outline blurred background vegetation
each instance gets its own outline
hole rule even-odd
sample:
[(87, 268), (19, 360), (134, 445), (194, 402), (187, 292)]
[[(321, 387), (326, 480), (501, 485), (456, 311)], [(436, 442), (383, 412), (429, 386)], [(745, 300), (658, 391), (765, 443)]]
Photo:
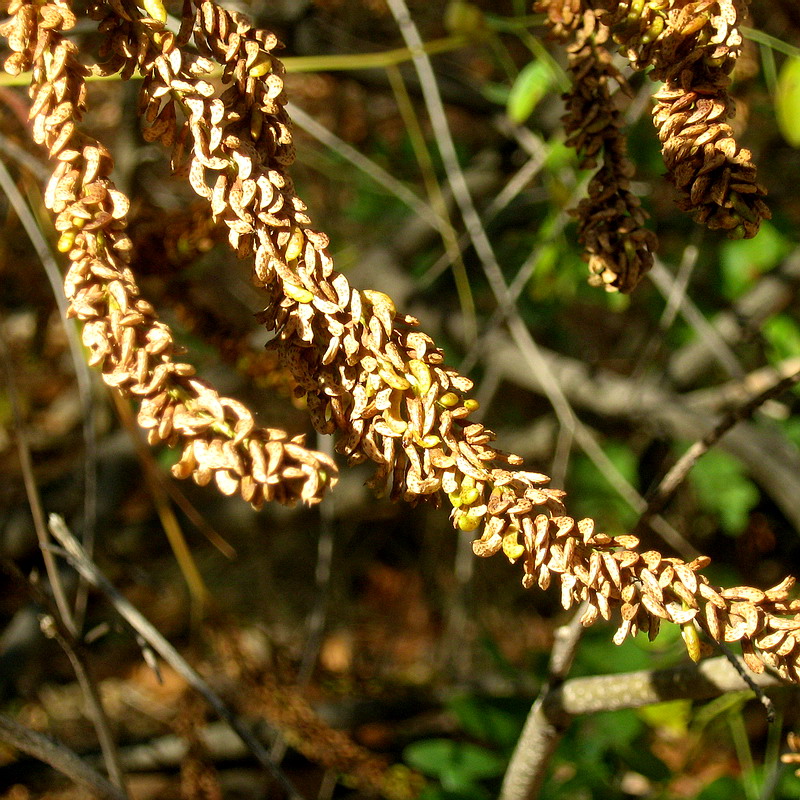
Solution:
[[(737, 136), (754, 154), (774, 217), (752, 241), (730, 241), (698, 227), (675, 209), (649, 116), (652, 85), (643, 74), (630, 77), (635, 97), (626, 111), (635, 184), (660, 239), (657, 273), (629, 297), (590, 289), (570, 213), (588, 182), (560, 129), (564, 54), (546, 40), (543, 21), (524, 0), (408, 3), (434, 63), (462, 167), (508, 283), (519, 292), (514, 309), (499, 309), (453, 203), (416, 76), (394, 21), (381, 0), (255, 0), (240, 7), (283, 41), (299, 156), (292, 175), (317, 225), (328, 232), (339, 266), (357, 286), (388, 292), (475, 380), (484, 419), (505, 446), (569, 491), (573, 516), (592, 515), (611, 535), (631, 531), (641, 510), (636, 504), (685, 450), (770, 369), (789, 374), (800, 369), (800, 88), (800, 7), (792, 0), (756, 0), (734, 84)], [(119, 589), (245, 714), (265, 716), (290, 741), (284, 767), (306, 797), (363, 796), (347, 779), (335, 782), (292, 741), (293, 722), (278, 719), (284, 691), (309, 703), (329, 726), (347, 731), (357, 744), (426, 775), (428, 800), (494, 798), (528, 710), (543, 679), (554, 630), (566, 621), (556, 592), (525, 591), (504, 559), (475, 560), (466, 534), (454, 536), (443, 509), (398, 506), (375, 498), (362, 486), (368, 472), (346, 469), (333, 496), (316, 510), (269, 508), (262, 511), (167, 477), (175, 454), (138, 449), (130, 418), (92, 376), (91, 447), (63, 321), (41, 263), (7, 194), (0, 194), (0, 324), (45, 509), (62, 514), (77, 532), (95, 529), (97, 561)], [(264, 335), (254, 319), (259, 296), (186, 185), (170, 176), (165, 154), (139, 136), (135, 83), (92, 82), (87, 124), (115, 155), (118, 183), (133, 199), (134, 269), (148, 298), (179, 334), (202, 374), (249, 403), (265, 422), (313, 436), (288, 378), (263, 350)], [(774, 694), (779, 721), (771, 727), (750, 693), (576, 719), (554, 758), (542, 798), (787, 798), (800, 796), (800, 781), (778, 759), (786, 730), (798, 725), (797, 690)], [(800, 562), (800, 420), (796, 391), (766, 403), (732, 446), (719, 446), (701, 459), (665, 513), (684, 545), (713, 557), (713, 578), (723, 585), (771, 586)], [(114, 615), (101, 597), (89, 598), (92, 655), (136, 798), (192, 797), (192, 776), (176, 764), (133, 766), (136, 747), (205, 721), (180, 680), (166, 668), (160, 685), (127, 632), (106, 624)], [(54, 734), (82, 754), (97, 750), (65, 657), (39, 633), (35, 608), (16, 584), (0, 572), (0, 706), (25, 724)], [(7, 383), (0, 391), (0, 550), (26, 572), (39, 569), (38, 554), (14, 441), (14, 416)], [(0, 85), (0, 146), (4, 163), (51, 248), (56, 238), (41, 201), (43, 162), (27, 138), (26, 99), (19, 87)], [(593, 675), (672, 666), (688, 659), (677, 628), (667, 625), (656, 642), (610, 643), (612, 629), (598, 624), (583, 637), (572, 675)], [(501, 323), (517, 313), (547, 356), (577, 417), (593, 432), (604, 459), (584, 452), (556, 414)], [(8, 798), (81, 797), (49, 771), (0, 747), (0, 796)], [(199, 755), (225, 798), (280, 797), (242, 755)], [(261, 670), (272, 701), (239, 687), (222, 639)], [(205, 591), (170, 548), (164, 527), (187, 541)], [(643, 546), (671, 550), (653, 531), (644, 530)], [(96, 488), (87, 483), (86, 458), (96, 462)]]

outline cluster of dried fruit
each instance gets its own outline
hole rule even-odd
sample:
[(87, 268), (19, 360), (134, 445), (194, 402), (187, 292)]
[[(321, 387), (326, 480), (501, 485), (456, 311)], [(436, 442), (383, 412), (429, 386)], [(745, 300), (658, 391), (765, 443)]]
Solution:
[(4, 66), (12, 75), (31, 69), (32, 138), (46, 147), (56, 166), (45, 193), (45, 202), (55, 215), (55, 226), (60, 235), (57, 248), (71, 260), (64, 284), (72, 314), (84, 322), (83, 339), (91, 364), (100, 368), (106, 383), (140, 402), (139, 423), (148, 430), (148, 441), (182, 446), (183, 456), (174, 471), (181, 477), (192, 476), (200, 485), (213, 481), (227, 495), (238, 491), (255, 506), (271, 499), (316, 501), (335, 478), (336, 468), (327, 456), (307, 450), (299, 438), (291, 439), (281, 430), (257, 428), (249, 411), (236, 400), (220, 396), (211, 386), (195, 377), (193, 366), (173, 360), (177, 353), (169, 327), (157, 320), (153, 307), (141, 297), (129, 265), (131, 242), (126, 232), (129, 202), (109, 178), (113, 162), (108, 150), (76, 127), (85, 109), (87, 69), (77, 61), (78, 47), (61, 33), (75, 26), (75, 17), (66, 2), (42, 4), (13, 0), (9, 8), (11, 19), (1, 28), (13, 52)]
[(594, 13), (581, 10), (578, 0), (557, 1), (543, 0), (536, 5), (546, 12), (552, 34), (567, 45), (568, 69), (571, 79), (571, 90), (564, 96), (567, 110), (563, 120), (568, 144), (578, 152), (582, 169), (596, 168), (598, 158), (602, 158), (602, 165), (590, 182), (586, 198), (582, 200), (575, 212), (579, 221), (579, 239), (584, 246), (592, 285), (603, 286), (608, 290), (631, 291), (652, 265), (657, 240), (655, 234), (644, 226), (647, 218), (638, 197), (630, 191), (630, 180), (635, 170), (627, 157), (627, 141), (621, 130), (622, 120), (612, 94), (611, 83), (616, 83), (625, 93), (629, 91), (627, 83), (613, 63), (611, 52), (607, 48), (610, 30), (599, 23)]
[(733, 114), (733, 104), (727, 91), (742, 41), (739, 26), (747, 0), (613, 0), (538, 0), (537, 9), (546, 12), (553, 35), (569, 44), (569, 68), (574, 84), (567, 96), (566, 128), (571, 135), (569, 141), (582, 154), (585, 164), (602, 150), (603, 165), (590, 185), (589, 196), (577, 210), (593, 281), (612, 290), (631, 291), (652, 262), (655, 237), (641, 228), (646, 217), (628, 190), (632, 170), (626, 159), (618, 112), (607, 86), (612, 79), (624, 89), (626, 85), (611, 61), (610, 47), (615, 45), (638, 71), (652, 66), (650, 77), (665, 84), (656, 94), (653, 115), (669, 179), (680, 192), (678, 206), (708, 228), (725, 230), (732, 238), (752, 237), (757, 233), (761, 220), (770, 217), (749, 151), (738, 146), (727, 121)]
[[(455, 528), (483, 531), (473, 545), (476, 555), (489, 556), (502, 550), (510, 560), (524, 563), (524, 585), (547, 587), (555, 574), (561, 582), (563, 607), (587, 601), (584, 624), (621, 612), (616, 642), (641, 630), (655, 636), (662, 619), (682, 626), (694, 657), (696, 623), (717, 640), (741, 641), (749, 665), (759, 671), (768, 663), (788, 679), (800, 681), (800, 601), (789, 599), (793, 578), (766, 592), (751, 588), (717, 589), (700, 572), (708, 559), (687, 563), (652, 552), (638, 553), (636, 537), (604, 535), (588, 520), (574, 521), (563, 508), (563, 492), (548, 488), (546, 475), (514, 469), (522, 460), (492, 447), (493, 433), (468, 418), (478, 405), (467, 397), (472, 382), (444, 365), (442, 353), (411, 317), (398, 314), (390, 298), (378, 291), (357, 291), (334, 267), (325, 235), (315, 230), (285, 171), (294, 156), (279, 61), (272, 53), (276, 38), (207, 0), (185, 0), (178, 34), (165, 30), (166, 11), (159, 0), (142, 0), (144, 12), (129, 3), (108, 0), (90, 9), (105, 36), (99, 73), (142, 74), (141, 105), (146, 137), (171, 147), (174, 167), (210, 205), (212, 214), (227, 227), (230, 244), (241, 257), (254, 259), (254, 280), (268, 298), (260, 319), (275, 334), (270, 346), (291, 371), (319, 432), (339, 432), (337, 447), (352, 463), (370, 459), (379, 466), (371, 484), (409, 502), (448, 495)], [(171, 360), (172, 338), (135, 294), (133, 279), (125, 267), (124, 202), (108, 181), (109, 155), (73, 127), (83, 102), (83, 69), (75, 62), (75, 48), (58, 33), (64, 21), (44, 29), (42, 9), (62, 9), (60, 2), (44, 6), (14, 0), (9, 31), (15, 34), (13, 72), (34, 64), (34, 122), (59, 165), (49, 191), (73, 263), (67, 280), (74, 311), (86, 321), (86, 337), (109, 382), (146, 397), (140, 417), (156, 439), (187, 438), (177, 473), (206, 481), (214, 474), (223, 491), (237, 491), (256, 504), (283, 485), (298, 485), (301, 498), (312, 501), (330, 481), (331, 466), (296, 444), (256, 433), (243, 407), (218, 397)], [(212, 74), (221, 66), (222, 86)], [(58, 60), (44, 51), (64, 52)]]

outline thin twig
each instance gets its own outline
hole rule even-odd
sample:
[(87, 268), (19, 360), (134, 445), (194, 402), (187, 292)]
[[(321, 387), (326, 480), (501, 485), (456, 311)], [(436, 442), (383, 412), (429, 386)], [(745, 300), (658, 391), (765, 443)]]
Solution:
[(0, 134), (0, 151), (26, 169), (39, 181), (43, 183), (50, 179), (51, 172), (45, 164), (14, 141), (1, 133)]
[[(719, 642), (703, 631), (712, 647), (722, 653), (733, 669), (737, 671), (742, 679), (754, 693), (756, 698), (765, 709), (766, 717), (769, 724), (774, 724), (776, 717), (775, 707), (772, 701), (765, 693), (762, 687), (757, 684), (753, 677), (754, 673), (737, 657), (726, 642)], [(697, 629), (702, 630), (695, 619), (694, 624)]]
[(11, 408), (16, 442), (21, 471), (35, 530), (58, 613), (70, 633), (74, 636), (76, 632), (67, 596), (54, 558), (47, 548), (48, 542), (47, 528), (43, 508), (38, 490), (32, 459), (25, 432), (25, 426), (11, 360), (11, 356), (3, 329), (3, 322), (0, 318), (0, 357), (5, 375), (6, 388)]
[(774, 384), (761, 392), (749, 401), (725, 416), (704, 436), (690, 447), (669, 471), (649, 496), (647, 506), (635, 527), (639, 528), (653, 516), (663, 510), (678, 488), (685, 479), (696, 462), (706, 453), (729, 431), (738, 423), (751, 417), (759, 407), (771, 399), (786, 391), (800, 381), (800, 370), (787, 377), (783, 377)]
[(68, 562), (96, 588), (105, 594), (122, 618), (191, 686), (200, 693), (221, 718), (227, 722), (262, 766), (270, 772), (291, 800), (303, 800), (284, 773), (273, 763), (268, 752), (239, 717), (222, 700), (149, 621), (125, 598), (113, 586), (92, 561), (58, 515), (51, 515), (49, 521), (50, 531), (64, 549)]
[(114, 392), (112, 396), (117, 413), (133, 444), (143, 471), (149, 494), (166, 536), (187, 586), (191, 602), (191, 615), (194, 622), (199, 623), (210, 599), (210, 595), (198, 567), (185, 538), (179, 522), (169, 502), (168, 495), (159, 478), (159, 471), (150, 449), (145, 443), (135, 420), (134, 415), (126, 401)]
[[(402, 64), (410, 60), (411, 54), (408, 48), (399, 48), (391, 50), (371, 52), (331, 54), (308, 56), (283, 56), (281, 60), (288, 73), (355, 71), (372, 69), (382, 70), (389, 66)], [(469, 42), (465, 38), (457, 36), (450, 36), (431, 40), (424, 45), (426, 52), (433, 54), (445, 53), (463, 48)], [(30, 72), (22, 72), (16, 75), (0, 73), (0, 87), (25, 86), (30, 83)], [(87, 83), (114, 81), (121, 81), (119, 72), (108, 75), (90, 75), (86, 77)], [(222, 73), (222, 67), (209, 72), (209, 77), (219, 77)], [(135, 73), (130, 76), (130, 80), (141, 80), (143, 74)]]
[[(417, 28), (411, 17), (405, 0), (386, 0), (406, 43), (413, 56), (413, 63), (418, 75), (423, 96), (451, 189), (461, 212), (467, 232), (498, 304), (507, 316), (507, 325), (515, 344), (528, 365), (538, 376), (545, 394), (557, 414), (560, 424), (573, 432), (576, 441), (598, 468), (603, 476), (628, 504), (639, 513), (647, 506), (645, 500), (625, 478), (603, 450), (591, 432), (576, 416), (566, 396), (548, 366), (537, 343), (523, 321), (474, 204), (459, 161), (432, 65)], [(682, 553), (689, 552), (690, 544), (663, 519), (651, 527), (672, 547)]]
[[(335, 499), (332, 493), (319, 507), (319, 521), (316, 558), (314, 604), (306, 620), (307, 633), (297, 677), (297, 688), (306, 688), (310, 682), (318, 658), (324, 635), (330, 598), (335, 532), (335, 518), (336, 514)], [(270, 756), (276, 764), (281, 763), (288, 746), (285, 736), (278, 730), (270, 750)], [(332, 436), (316, 433), (316, 449), (330, 456), (334, 456)]]
[(15, 424), (16, 440), (22, 475), (38, 541), (57, 611), (52, 617), (55, 626), (51, 631), (69, 658), (86, 701), (104, 758), (110, 779), (125, 794), (124, 776), (119, 764), (117, 751), (100, 695), (86, 659), (81, 650), (78, 629), (70, 608), (55, 558), (50, 550), (50, 543), (44, 516), (44, 511), (36, 482), (30, 450), (28, 445), (9, 353), (5, 337), (0, 326), (0, 355), (6, 375), (6, 384)]
[(290, 104), (289, 108), (292, 120), (297, 126), (325, 146), (343, 158), (372, 179), (377, 184), (401, 201), (423, 220), (428, 221), (432, 228), (436, 228), (436, 217), (431, 206), (419, 197), (410, 189), (381, 167), (320, 123), (309, 114), (294, 104)]
[[(642, 707), (652, 704), (681, 699), (704, 700), (734, 691), (745, 691), (752, 688), (742, 679), (740, 669), (746, 669), (742, 659), (737, 657), (739, 669), (733, 668), (726, 657), (716, 657), (664, 670), (644, 670), (630, 673), (574, 678), (566, 682), (550, 696), (546, 709), (549, 717), (556, 718), (565, 715), (564, 719), (577, 715)], [(788, 685), (784, 681), (768, 672), (759, 675), (751, 674), (752, 681), (762, 689)]]
[(0, 738), (4, 743), (49, 765), (100, 800), (126, 800), (127, 795), (88, 765), (74, 752), (59, 742), (21, 725), (5, 715), (0, 714)]
[(397, 67), (387, 68), (386, 73), (418, 164), (431, 208), (435, 211), (435, 222), (444, 247), (449, 266), (452, 272), (461, 307), (464, 324), (464, 339), (471, 344), (477, 340), (477, 326), (474, 300), (457, 235), (452, 222), (449, 208), (436, 173), (432, 158), (426, 143), (415, 105), (408, 93), (402, 75)]
[[(96, 521), (97, 478), (97, 441), (94, 417), (95, 410), (92, 389), (92, 376), (83, 354), (82, 346), (74, 323), (67, 318), (68, 303), (64, 291), (61, 273), (48, 244), (27, 204), (3, 162), (0, 159), (0, 188), (4, 192), (37, 253), (51, 287), (67, 337), (82, 413), (83, 434), (85, 451), (84, 458), (84, 502), (83, 541), (89, 553), (93, 549)], [(75, 621), (77, 629), (82, 628), (82, 620), (86, 599), (85, 591), (79, 587), (76, 603)], [(10, 152), (28, 167), (28, 159), (23, 160), (22, 155), (26, 152), (18, 153), (12, 148), (13, 142), (3, 140), (3, 149)], [(41, 170), (37, 168), (33, 173), (41, 181)], [(39, 166), (35, 159), (28, 158)]]
[(586, 606), (581, 606), (574, 614), (570, 621), (556, 630), (548, 670), (548, 677), (530, 711), (509, 763), (503, 782), (499, 800), (520, 800), (537, 796), (546, 775), (548, 765), (567, 727), (549, 719), (545, 710), (550, 697), (563, 683), (574, 660), (584, 629), (580, 621)]
[[(719, 657), (664, 670), (646, 670), (629, 673), (576, 678), (566, 681), (549, 693), (537, 711), (538, 715), (535, 720), (529, 719), (533, 733), (538, 733), (538, 739), (531, 739), (530, 747), (555, 746), (552, 737), (559, 737), (568, 727), (574, 717), (578, 715), (635, 708), (673, 700), (705, 700), (731, 692), (753, 689), (742, 677), (743, 661), (737, 658), (737, 668), (732, 667), (727, 658)], [(545, 776), (541, 761), (546, 768), (548, 753), (543, 751), (527, 757), (531, 763), (521, 764), (514, 775), (509, 769), (498, 800), (536, 800)], [(752, 682), (761, 689), (786, 685), (778, 678), (766, 672), (752, 677)]]
[[(709, 351), (713, 353), (720, 365), (733, 377), (741, 377), (744, 372), (735, 354), (728, 345), (689, 297), (684, 295), (680, 297), (679, 307), (681, 314), (687, 322), (705, 342)], [(648, 276), (666, 299), (673, 297), (675, 280), (668, 270), (657, 258)]]

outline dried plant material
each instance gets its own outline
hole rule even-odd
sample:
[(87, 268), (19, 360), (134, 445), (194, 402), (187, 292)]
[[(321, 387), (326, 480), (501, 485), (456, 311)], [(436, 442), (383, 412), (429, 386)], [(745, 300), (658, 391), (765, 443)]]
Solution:
[(638, 198), (630, 190), (630, 180), (635, 170), (627, 155), (627, 143), (621, 128), (621, 116), (612, 95), (611, 85), (615, 84), (628, 94), (628, 85), (612, 62), (612, 56), (607, 48), (609, 29), (599, 23), (592, 10), (582, 10), (577, 0), (542, 0), (535, 8), (546, 12), (552, 35), (567, 43), (568, 72), (572, 80), (571, 89), (564, 97), (567, 112), (563, 119), (568, 144), (579, 153), (581, 169), (595, 168), (599, 159), (603, 163), (589, 184), (587, 197), (577, 207), (579, 239), (584, 246), (590, 272), (590, 284), (628, 293), (634, 289), (644, 274), (651, 268), (657, 241), (655, 234), (645, 227), (647, 216)]
[[(157, 6), (143, 11), (110, 3), (93, 7), (92, 14), (106, 35), (99, 72), (142, 73), (141, 108), (147, 138), (170, 146), (174, 165), (228, 231), (229, 245), (243, 258), (252, 259), (255, 281), (267, 298), (259, 319), (275, 334), (269, 346), (291, 372), (318, 431), (338, 434), (337, 449), (353, 463), (371, 460), (377, 465), (371, 486), (408, 502), (447, 497), (455, 529), (478, 533), (472, 548), (481, 557), (503, 552), (510, 561), (523, 563), (523, 585), (546, 588), (557, 579), (564, 608), (587, 602), (584, 624), (617, 618), (616, 643), (641, 631), (654, 638), (663, 620), (685, 626), (695, 622), (718, 641), (742, 641), (749, 667), (757, 671), (767, 665), (787, 679), (800, 682), (800, 600), (790, 598), (793, 577), (762, 593), (746, 586), (727, 591), (711, 585), (702, 571), (710, 561), (701, 557), (689, 563), (651, 551), (639, 554), (635, 536), (607, 536), (589, 519), (576, 521), (566, 513), (563, 492), (548, 487), (548, 476), (520, 469), (521, 459), (493, 448), (494, 434), (469, 418), (479, 405), (469, 397), (473, 382), (443, 364), (443, 352), (383, 292), (354, 289), (334, 267), (326, 235), (315, 230), (286, 172), (295, 155), (283, 89), (283, 66), (273, 53), (277, 39), (208, 0), (185, 1), (178, 35), (165, 31)], [(11, 30), (16, 38), (11, 69), (34, 62), (34, 132), (60, 162), (47, 192), (72, 263), (66, 284), (74, 313), (84, 319), (92, 360), (102, 366), (107, 382), (144, 399), (139, 417), (155, 441), (182, 441), (185, 447), (177, 472), (257, 503), (271, 498), (315, 500), (331, 480), (330, 464), (278, 431), (257, 432), (245, 408), (195, 379), (190, 368), (172, 361), (172, 337), (137, 294), (127, 263), (128, 240), (123, 234), (127, 200), (109, 182), (110, 157), (101, 147), (75, 130), (85, 99), (84, 69), (76, 63), (74, 47), (55, 30), (37, 24), (40, 7), (14, 0)], [(607, 65), (599, 50), (588, 62), (590, 70)], [(209, 79), (215, 63), (222, 66), (222, 87)], [(611, 164), (624, 164), (624, 154), (609, 145)]]
[(624, 79), (613, 64), (609, 48), (617, 48), (638, 71), (651, 67), (650, 77), (665, 84), (656, 94), (653, 114), (669, 179), (679, 191), (678, 206), (711, 229), (723, 229), (732, 238), (752, 237), (757, 233), (761, 220), (771, 217), (748, 150), (740, 148), (727, 121), (733, 114), (733, 104), (726, 90), (743, 41), (738, 27), (746, 4), (743, 0), (659, 0), (655, 2), (596, 0), (539, 0), (534, 8), (546, 14), (552, 36), (566, 45), (572, 88), (565, 96), (567, 143), (576, 148), (586, 169), (603, 161), (578, 209), (579, 233), (591, 271), (590, 283), (612, 290), (631, 291), (650, 266), (657, 239), (644, 225), (647, 216), (628, 186), (634, 170), (626, 156), (626, 143), (620, 128), (620, 115), (608, 87), (612, 82), (627, 90)]
[(234, 626), (208, 631), (224, 675), (239, 688), (239, 705), (250, 714), (263, 715), (280, 734), (284, 741), (314, 762), (339, 775), (346, 785), (368, 797), (380, 797), (386, 800), (414, 800), (426, 784), (423, 777), (402, 764), (389, 764), (385, 758), (370, 751), (355, 742), (343, 731), (332, 728), (314, 710), (305, 699), (303, 689), (281, 679), (251, 656)]
[(193, 366), (174, 360), (177, 354), (170, 329), (158, 320), (152, 306), (141, 298), (129, 266), (131, 243), (126, 231), (129, 202), (109, 178), (114, 163), (106, 148), (77, 129), (86, 106), (86, 68), (79, 64), (77, 47), (61, 34), (76, 22), (66, 3), (40, 4), (14, 0), (8, 9), (13, 18), (3, 27), (15, 53), (6, 63), (6, 71), (32, 69), (32, 136), (37, 143), (45, 146), (57, 164), (45, 192), (45, 202), (54, 214), (59, 249), (71, 262), (64, 282), (70, 314), (84, 322), (82, 336), (90, 364), (101, 370), (105, 383), (139, 403), (138, 421), (147, 431), (150, 444), (164, 443), (182, 448), (182, 456), (172, 471), (178, 478), (192, 477), (199, 485), (214, 481), (223, 494), (239, 493), (257, 507), (267, 500), (316, 502), (335, 479), (336, 467), (328, 457), (305, 449), (300, 438), (291, 439), (284, 431), (257, 428), (249, 411), (239, 402), (219, 395), (211, 386), (196, 377)]
[(771, 217), (763, 198), (767, 191), (756, 181), (756, 170), (749, 151), (739, 146), (727, 121), (734, 114), (734, 105), (726, 90), (743, 42), (739, 28), (747, 5), (746, 0), (661, 0), (655, 3), (594, 1), (589, 3), (635, 68), (640, 70), (652, 64), (651, 79), (665, 83), (655, 96), (656, 104), (653, 114), (669, 179), (680, 191), (678, 206), (710, 229), (723, 229), (733, 238), (750, 238), (757, 234), (761, 220)]

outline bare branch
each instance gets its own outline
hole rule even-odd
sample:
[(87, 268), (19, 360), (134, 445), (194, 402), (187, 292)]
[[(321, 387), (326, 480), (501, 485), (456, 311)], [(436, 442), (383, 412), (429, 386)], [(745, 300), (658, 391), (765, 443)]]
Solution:
[(737, 423), (749, 418), (767, 401), (781, 394), (796, 384), (800, 378), (800, 369), (793, 374), (783, 378), (748, 402), (728, 414), (704, 436), (693, 444), (674, 465), (649, 497), (647, 508), (640, 518), (636, 528), (641, 527), (655, 514), (663, 510), (678, 488), (688, 475), (695, 463), (727, 434)]
[(5, 715), (0, 714), (0, 740), (13, 747), (49, 765), (101, 800), (126, 800), (126, 793), (112, 784), (88, 765), (74, 752), (56, 741), (21, 725)]
[(52, 514), (49, 520), (50, 531), (62, 546), (71, 565), (93, 586), (105, 594), (117, 611), (133, 630), (203, 697), (222, 719), (226, 721), (262, 766), (270, 772), (291, 800), (302, 800), (300, 796), (283, 772), (275, 765), (266, 749), (247, 727), (240, 717), (235, 714), (176, 650), (144, 616), (118, 592), (87, 555), (83, 548), (58, 515)]
[(546, 707), (550, 697), (562, 684), (573, 662), (584, 630), (580, 621), (586, 606), (581, 606), (569, 622), (556, 630), (554, 643), (550, 658), (548, 679), (530, 711), (506, 772), (501, 790), (500, 800), (520, 800), (536, 796), (544, 780), (549, 763), (567, 726), (553, 723), (547, 716)]
[[(534, 800), (538, 795), (544, 780), (547, 764), (559, 740), (575, 716), (597, 712), (636, 708), (672, 700), (705, 700), (735, 691), (746, 691), (750, 689), (740, 673), (724, 656), (669, 669), (653, 671), (645, 670), (630, 673), (574, 678), (540, 696), (531, 712), (522, 736), (527, 739), (525, 754), (520, 753), (518, 763), (513, 761), (506, 776), (499, 800)], [(785, 685), (780, 679), (768, 673), (752, 676), (753, 683), (762, 689)], [(743, 660), (737, 659), (744, 671)]]

